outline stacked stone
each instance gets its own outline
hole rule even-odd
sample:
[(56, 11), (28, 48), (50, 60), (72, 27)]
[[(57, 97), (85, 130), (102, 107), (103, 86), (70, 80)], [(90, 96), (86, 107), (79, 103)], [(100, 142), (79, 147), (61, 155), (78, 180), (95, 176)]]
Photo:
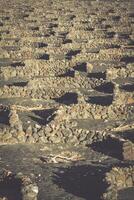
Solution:
[(118, 197), (119, 193), (120, 190), (132, 187), (134, 187), (134, 169), (133, 164), (131, 167), (131, 165), (127, 167), (113, 167), (110, 172), (106, 173), (106, 177), (105, 180), (108, 185), (108, 188), (106, 192), (103, 196), (103, 199), (108, 200), (118, 200), (119, 196)]

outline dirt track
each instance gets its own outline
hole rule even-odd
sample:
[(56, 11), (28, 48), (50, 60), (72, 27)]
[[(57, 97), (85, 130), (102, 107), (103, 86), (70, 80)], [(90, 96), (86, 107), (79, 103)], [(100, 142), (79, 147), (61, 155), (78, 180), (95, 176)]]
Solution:
[(105, 1), (51, 0), (28, 1), (20, 0), (0, 0), (0, 122), (0, 200), (85, 200), (134, 200), (134, 194), (134, 50), (134, 1)]

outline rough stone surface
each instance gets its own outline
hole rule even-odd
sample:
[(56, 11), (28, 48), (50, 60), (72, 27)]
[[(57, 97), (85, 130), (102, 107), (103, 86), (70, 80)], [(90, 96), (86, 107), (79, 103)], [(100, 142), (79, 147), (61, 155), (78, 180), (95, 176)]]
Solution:
[[(113, 200), (122, 200), (119, 195), (128, 196), (132, 196), (134, 188), (133, 182), (134, 142), (134, 22), (133, 8), (134, 4), (133, 0), (126, 1), (110, 0), (112, 1), (100, 0), (63, 0), (65, 1), (57, 0), (11, 0), (0, 0), (0, 169), (6, 169), (6, 176), (0, 183), (2, 187), (7, 189), (0, 190), (0, 200), (65, 200), (98, 200), (102, 199)], [(16, 187), (18, 192), (9, 189), (12, 184)], [(0, 179), (5, 175), (5, 171), (0, 173)], [(23, 184), (24, 178), (28, 184)], [(23, 176), (18, 178), (18, 174)]]

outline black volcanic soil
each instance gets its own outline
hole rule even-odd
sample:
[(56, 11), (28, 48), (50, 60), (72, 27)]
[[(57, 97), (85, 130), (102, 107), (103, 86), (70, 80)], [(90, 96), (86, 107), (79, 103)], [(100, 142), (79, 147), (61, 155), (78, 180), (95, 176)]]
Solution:
[(98, 1), (58, 0), (31, 0), (27, 1), (23, 0), (0, 0), (0, 122), (0, 200), (98, 200), (134, 200), (134, 56), (133, 52), (134, 46), (134, 4), (133, 0), (125, 1), (108, 1), (102, 0)]

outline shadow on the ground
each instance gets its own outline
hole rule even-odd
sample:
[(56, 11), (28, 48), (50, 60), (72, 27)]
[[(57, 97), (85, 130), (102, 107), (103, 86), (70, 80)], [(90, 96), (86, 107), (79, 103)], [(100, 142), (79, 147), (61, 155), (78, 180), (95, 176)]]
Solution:
[(44, 110), (37, 110), (31, 111), (38, 117), (31, 116), (31, 118), (34, 122), (35, 121), (41, 125), (45, 125), (49, 123), (53, 120), (55, 116), (54, 113), (56, 110), (57, 109), (48, 109)]
[(0, 124), (10, 125), (9, 124), (9, 110), (1, 110), (0, 113)]
[(104, 154), (118, 159), (121, 160), (123, 159), (122, 154), (122, 142), (121, 144), (119, 140), (116, 140), (112, 138), (107, 138), (102, 141), (94, 142), (95, 143), (91, 144), (91, 148), (96, 151), (99, 152), (103, 153)]
[(113, 100), (113, 96), (111, 95), (107, 95), (103, 96), (94, 96), (90, 97), (87, 101), (87, 103), (96, 104), (96, 105), (107, 106), (111, 105)]
[(134, 84), (129, 84), (121, 86), (121, 89), (126, 90), (128, 92), (134, 92)]
[(85, 198), (85, 200), (101, 200), (101, 197), (105, 191), (108, 185), (104, 182), (105, 173), (109, 170), (103, 167), (94, 166), (86, 165), (82, 165), (80, 166), (74, 166), (67, 168), (60, 168), (58, 172), (56, 173), (55, 174), (53, 178), (53, 182), (63, 189), (67, 192), (79, 197)]
[(108, 93), (112, 94), (113, 92), (114, 87), (113, 83), (109, 82), (105, 83), (96, 87), (95, 89), (100, 92), (107, 93)]
[(67, 105), (73, 104), (77, 104), (78, 103), (77, 99), (78, 97), (77, 93), (71, 92), (67, 92), (69, 93), (66, 93), (62, 96), (59, 98), (55, 98), (54, 100), (59, 103)]
[(22, 182), (21, 180), (16, 178), (12, 176), (11, 177), (9, 176), (7, 177), (2, 180), (0, 180), (0, 198), (11, 200), (22, 200), (22, 196), (21, 192)]
[(90, 78), (100, 79), (104, 79), (105, 81), (106, 77), (106, 72), (91, 72), (93, 73), (89, 73), (88, 76)]

